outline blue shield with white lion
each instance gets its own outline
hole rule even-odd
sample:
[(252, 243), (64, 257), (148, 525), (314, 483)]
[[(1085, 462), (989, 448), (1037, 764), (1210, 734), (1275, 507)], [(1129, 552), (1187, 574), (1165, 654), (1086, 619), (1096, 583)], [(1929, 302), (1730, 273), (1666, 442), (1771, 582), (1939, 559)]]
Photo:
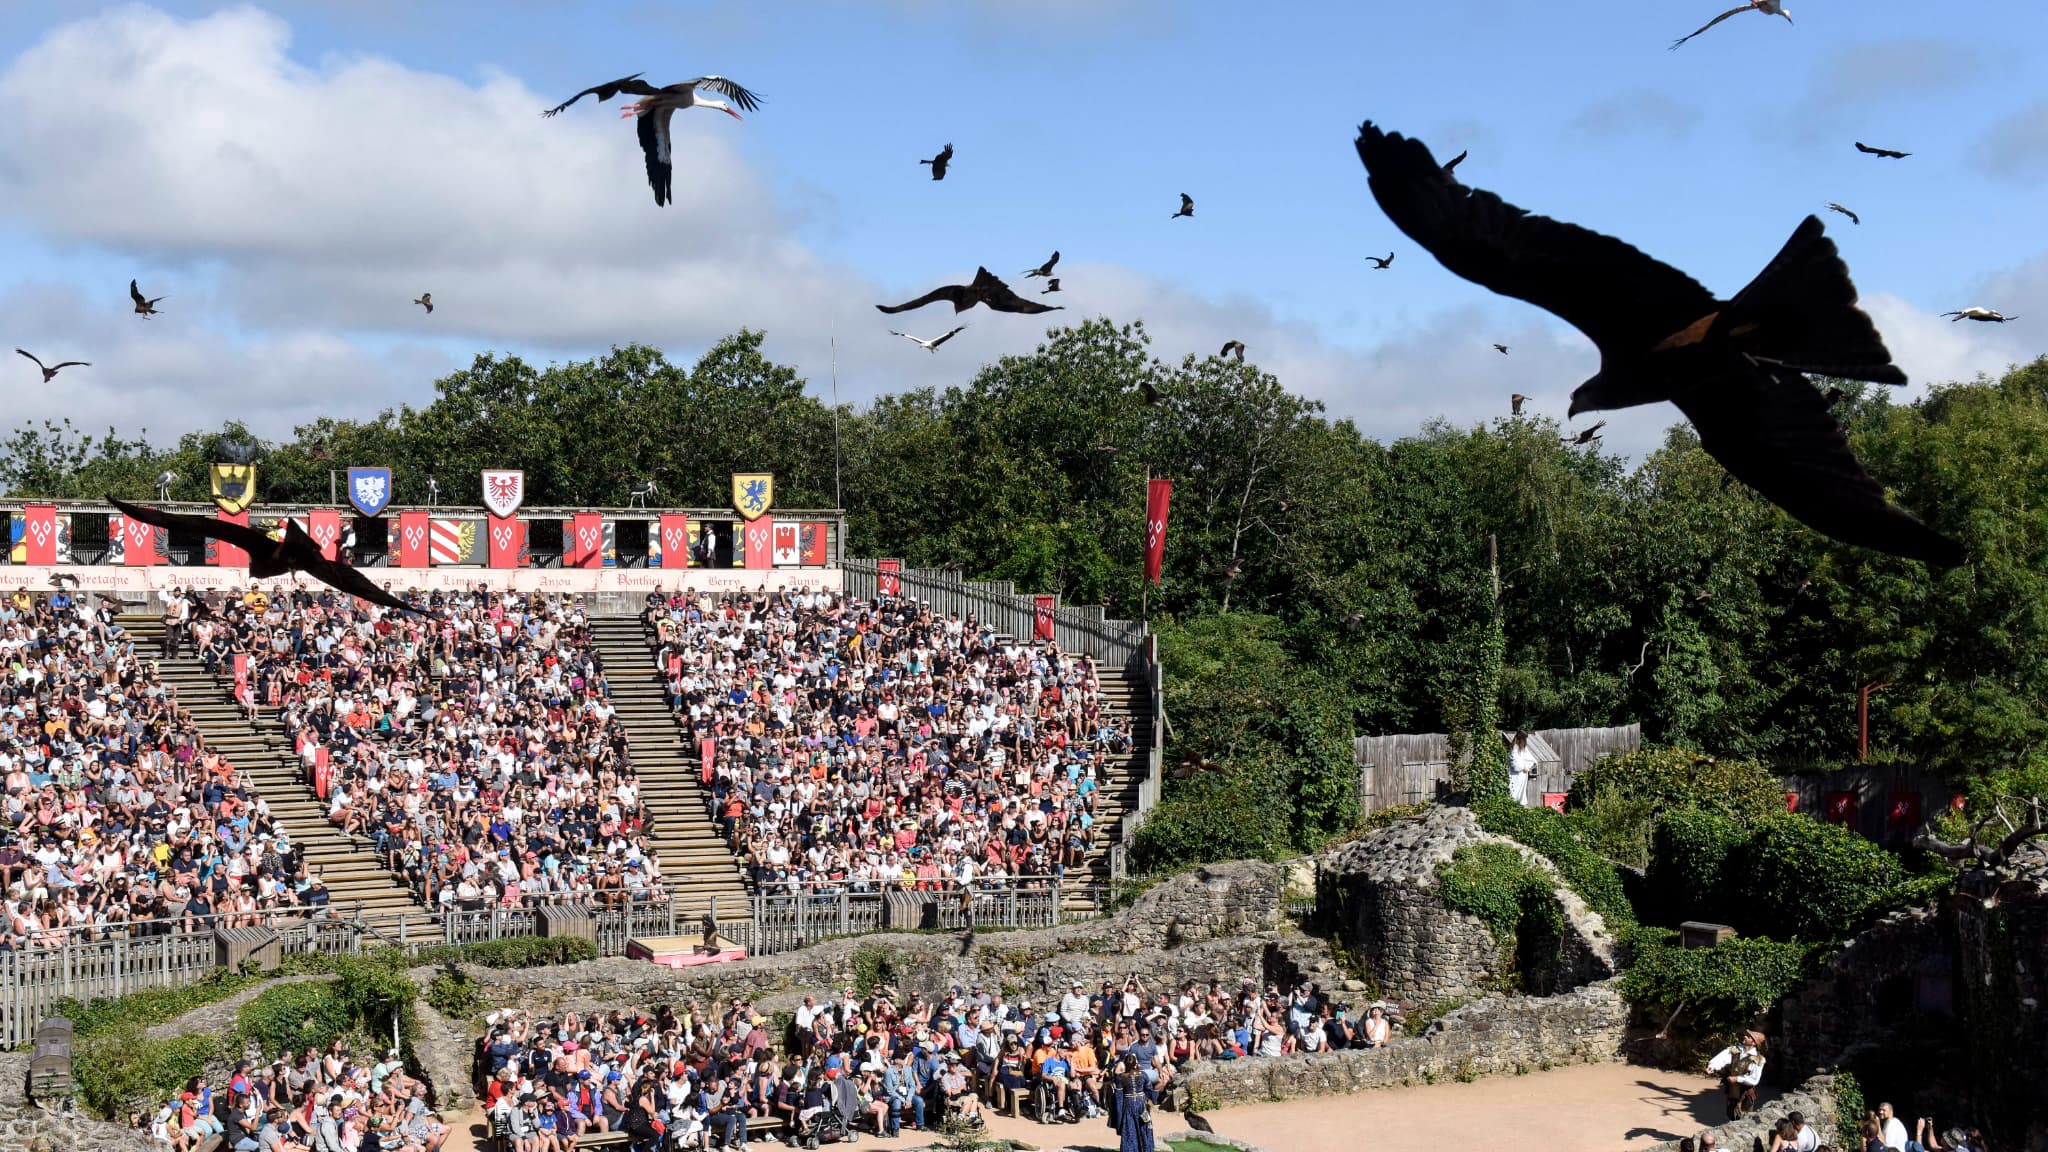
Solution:
[(391, 469), (387, 467), (351, 467), (347, 473), (349, 499), (353, 507), (365, 517), (376, 517), (388, 506), (392, 499)]

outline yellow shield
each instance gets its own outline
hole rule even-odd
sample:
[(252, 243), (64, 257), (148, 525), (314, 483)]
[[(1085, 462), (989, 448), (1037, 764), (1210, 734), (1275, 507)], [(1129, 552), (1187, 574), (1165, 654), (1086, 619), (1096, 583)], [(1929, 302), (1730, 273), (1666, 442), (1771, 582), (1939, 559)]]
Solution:
[(231, 515), (242, 512), (250, 506), (256, 497), (255, 481), (256, 470), (254, 465), (216, 463), (211, 466), (211, 484), (213, 500), (221, 510)]
[(752, 521), (769, 511), (773, 504), (774, 482), (773, 473), (734, 473), (732, 477), (732, 496), (735, 509), (746, 521)]

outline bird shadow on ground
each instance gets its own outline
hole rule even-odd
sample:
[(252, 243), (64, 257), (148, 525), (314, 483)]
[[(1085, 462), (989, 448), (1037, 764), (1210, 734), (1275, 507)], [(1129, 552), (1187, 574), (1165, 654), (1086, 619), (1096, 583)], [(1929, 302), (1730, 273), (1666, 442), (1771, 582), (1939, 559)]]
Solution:
[(1670, 1113), (1684, 1112), (1694, 1123), (1704, 1126), (1718, 1125), (1726, 1121), (1724, 1098), (1718, 1087), (1704, 1087), (1696, 1091), (1676, 1090), (1668, 1086), (1645, 1080), (1638, 1080), (1638, 1086), (1648, 1090), (1645, 1101), (1659, 1103)]
[(1624, 1135), (1624, 1139), (1631, 1141), (1641, 1138), (1652, 1138), (1661, 1141), (1666, 1141), (1682, 1139), (1683, 1134), (1662, 1129), (1644, 1126), (1638, 1126), (1628, 1130)]

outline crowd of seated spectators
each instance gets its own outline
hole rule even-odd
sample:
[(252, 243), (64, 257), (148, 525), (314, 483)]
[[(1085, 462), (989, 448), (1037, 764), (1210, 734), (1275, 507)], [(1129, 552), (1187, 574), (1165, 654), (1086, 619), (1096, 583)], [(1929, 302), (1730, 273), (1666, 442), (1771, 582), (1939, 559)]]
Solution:
[(247, 654), (249, 694), (261, 705), (274, 708), (337, 828), (367, 841), (430, 905), (444, 911), (478, 911), (570, 898), (591, 899), (608, 906), (666, 899), (623, 726), (614, 716), (601, 656), (592, 643), (585, 610), (574, 596), (476, 590), (434, 592), (420, 601), (432, 615), (411, 617), (328, 592), (300, 589), (253, 608), (239, 603), (193, 626), (193, 638), (208, 666), (227, 666), (237, 653)]
[(226, 757), (209, 748), (177, 694), (116, 622), (113, 604), (60, 588), (53, 593), (0, 595), (0, 776), (5, 788), (4, 814), (0, 814), (0, 889), (5, 895), (0, 950), (41, 948), (113, 934), (147, 936), (227, 924), (253, 923), (268, 913), (319, 911), (327, 898), (284, 832)]
[(1000, 639), (972, 618), (942, 617), (920, 602), (893, 598), (874, 604), (823, 591), (650, 596), (644, 618), (668, 701), (696, 748), (712, 744), (709, 784), (712, 815), (762, 891), (875, 890), (886, 886), (978, 884), (1014, 877), (1053, 877), (1079, 866), (1091, 846), (1106, 758), (1130, 752), (1130, 732), (1105, 708), (1092, 659), (1040, 644)]
[(979, 984), (932, 1001), (877, 984), (864, 998), (849, 986), (838, 997), (806, 997), (782, 1033), (745, 998), (656, 1009), (533, 1018), (516, 1009), (493, 1014), (476, 1050), (474, 1076), (507, 1152), (570, 1152), (592, 1132), (624, 1131), (632, 1148), (745, 1147), (749, 1126), (794, 1144), (842, 1131), (897, 1135), (905, 1128), (939, 1129), (951, 1121), (979, 1127), (989, 1109), (1056, 1125), (1096, 1119), (1111, 1105), (1115, 1069), (1124, 1068), (1147, 1099), (1157, 1099), (1190, 1060), (1383, 1045), (1389, 1024), (1379, 1008), (1357, 1023), (1308, 984), (1283, 997), (1277, 988), (1202, 986), (1150, 993), (1134, 978), (1089, 989), (1079, 980), (1056, 1002), (1009, 1001)]
[(427, 1102), (426, 1083), (407, 1074), (399, 1050), (388, 1050), (374, 1062), (356, 1059), (342, 1040), (336, 1040), (325, 1053), (310, 1047), (297, 1056), (284, 1052), (274, 1062), (253, 1069), (249, 1061), (240, 1062), (224, 1086), (211, 1086), (203, 1075), (189, 1080), (178, 1096), (147, 1116), (131, 1115), (129, 1123), (174, 1152), (194, 1152), (218, 1135), (222, 1152), (356, 1152), (360, 1149), (378, 1149), (382, 1152), (438, 1152), (450, 1132)]

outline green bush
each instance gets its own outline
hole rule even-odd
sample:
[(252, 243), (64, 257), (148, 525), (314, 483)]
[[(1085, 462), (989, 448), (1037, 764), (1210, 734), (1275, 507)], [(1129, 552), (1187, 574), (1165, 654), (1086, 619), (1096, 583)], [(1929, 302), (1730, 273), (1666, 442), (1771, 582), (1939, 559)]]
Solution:
[(570, 937), (511, 937), (462, 945), (442, 945), (422, 949), (409, 962), (414, 965), (457, 963), (496, 969), (511, 969), (565, 965), (597, 958), (597, 949), (592, 941)]
[(1653, 915), (1658, 923), (1673, 924), (1689, 919), (1724, 922), (1736, 920), (1734, 887), (1741, 875), (1741, 860), (1751, 836), (1742, 824), (1724, 813), (1695, 809), (1673, 809), (1656, 823), (1647, 878), (1656, 903)]
[(1691, 809), (1719, 814), (1749, 825), (1784, 811), (1783, 784), (1768, 768), (1753, 761), (1717, 758), (1682, 749), (1644, 749), (1599, 760), (1575, 776), (1567, 805), (1574, 809), (1594, 803), (1595, 797), (1613, 793), (1648, 802), (1652, 819), (1674, 810)]
[(1486, 842), (1459, 847), (1450, 860), (1439, 863), (1436, 870), (1440, 898), (1450, 908), (1470, 913), (1485, 923), (1497, 944), (1512, 946), (1526, 917), (1535, 916), (1555, 919), (1556, 909), (1552, 879), (1544, 870), (1530, 863), (1516, 847), (1498, 842)]
[(1650, 798), (1629, 795), (1618, 790), (1609, 790), (1594, 794), (1591, 801), (1569, 811), (1568, 815), (1590, 847), (1613, 862), (1640, 869), (1647, 868), (1650, 859), (1654, 804)]
[(1473, 811), (1483, 829), (1508, 837), (1548, 858), (1574, 892), (1594, 911), (1601, 915), (1611, 931), (1618, 931), (1635, 921), (1617, 868), (1586, 844), (1566, 817), (1546, 807), (1529, 808), (1504, 797), (1474, 802)]
[(1739, 887), (1745, 932), (1782, 939), (1841, 940), (1859, 930), (1870, 916), (1883, 908), (1905, 878), (1899, 858), (1849, 830), (1796, 814), (1780, 813), (1761, 823), (1741, 857)]
[(1140, 872), (1172, 872), (1216, 860), (1273, 859), (1291, 842), (1284, 820), (1287, 806), (1256, 783), (1256, 772), (1240, 770), (1202, 771), (1180, 785), (1173, 795), (1155, 806), (1136, 833), (1133, 863)]
[(1677, 1013), (1670, 1033), (1680, 1049), (1696, 1055), (1721, 1044), (1777, 1002), (1803, 979), (1820, 950), (1811, 945), (1756, 937), (1740, 937), (1713, 948), (1680, 948), (1675, 931), (1639, 927), (1628, 933), (1627, 946), (1632, 959), (1621, 980), (1620, 989), (1644, 1021), (1661, 1027)]
[(68, 998), (57, 1001), (50, 1014), (69, 1018), (73, 1023), (75, 1037), (81, 1039), (130, 1025), (144, 1030), (223, 999), (257, 982), (257, 978), (222, 969), (188, 985), (147, 989), (116, 998), (100, 998), (87, 1003)]
[(130, 1021), (119, 1021), (88, 1037), (81, 1037), (75, 1054), (74, 1071), (78, 1100), (91, 1112), (109, 1120), (124, 1121), (128, 1112), (145, 1112), (176, 1096), (188, 1080), (203, 1073), (208, 1063), (222, 1056), (218, 1039), (205, 1035), (187, 1035), (160, 1041), (146, 1040), (142, 1026)]
[(439, 1013), (454, 1020), (463, 1020), (473, 1016), (482, 1005), (483, 998), (475, 981), (458, 965), (450, 963), (444, 966), (431, 980), (425, 996), (428, 1003)]
[(236, 1017), (236, 1036), (267, 1054), (302, 1050), (308, 1046), (324, 1049), (334, 1039), (347, 1033), (355, 1021), (330, 981), (309, 981), (271, 986), (242, 1006)]
[(1838, 1070), (1834, 1073), (1835, 1121), (1838, 1148), (1853, 1149), (1862, 1146), (1861, 1127), (1868, 1106), (1860, 1085), (1855, 1076), (1846, 1070)]

